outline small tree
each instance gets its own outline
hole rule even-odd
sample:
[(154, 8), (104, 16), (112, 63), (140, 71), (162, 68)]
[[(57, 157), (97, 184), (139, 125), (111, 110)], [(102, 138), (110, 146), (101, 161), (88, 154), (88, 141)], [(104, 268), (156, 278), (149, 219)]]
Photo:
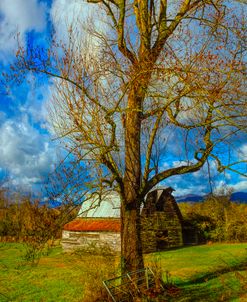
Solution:
[[(111, 187), (120, 193), (122, 205), (121, 209), (122, 229), (122, 257), (123, 271), (130, 271), (143, 267), (142, 247), (140, 237), (140, 208), (148, 191), (161, 182), (172, 176), (195, 172), (201, 169), (210, 156), (216, 161), (220, 173), (226, 169), (237, 170), (236, 163), (226, 160), (225, 154), (226, 146), (230, 148), (234, 138), (245, 129), (247, 108), (242, 96), (244, 90), (243, 75), (244, 71), (243, 22), (240, 6), (236, 7), (238, 17), (233, 14), (232, 6), (221, 0), (186, 0), (178, 1), (156, 0), (88, 0), (88, 2), (99, 7), (107, 24), (104, 32), (96, 32), (92, 25), (89, 29), (88, 41), (79, 38), (76, 26), (70, 28), (68, 41), (63, 45), (55, 42), (46, 54), (40, 49), (19, 49), (17, 53), (18, 61), (13, 70), (27, 70), (37, 73), (44, 73), (55, 78), (54, 83), (55, 92), (51, 104), (50, 120), (58, 137), (65, 141), (66, 146), (92, 173), (92, 183), (94, 187), (106, 188)], [(171, 159), (179, 164), (169, 165)]]

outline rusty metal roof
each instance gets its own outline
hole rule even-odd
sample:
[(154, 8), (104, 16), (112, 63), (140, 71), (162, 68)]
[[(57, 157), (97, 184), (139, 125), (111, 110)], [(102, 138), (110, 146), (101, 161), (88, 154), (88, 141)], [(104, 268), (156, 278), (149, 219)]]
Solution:
[(120, 219), (112, 218), (87, 218), (81, 219), (83, 218), (78, 218), (68, 223), (64, 226), (64, 230), (71, 231), (96, 232), (102, 231), (115, 232), (120, 232)]

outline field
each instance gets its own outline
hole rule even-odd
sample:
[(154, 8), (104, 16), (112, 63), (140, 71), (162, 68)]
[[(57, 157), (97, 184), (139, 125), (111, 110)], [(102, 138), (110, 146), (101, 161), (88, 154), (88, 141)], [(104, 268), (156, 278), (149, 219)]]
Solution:
[[(49, 255), (42, 256), (38, 264), (34, 266), (24, 259), (25, 248), (22, 244), (8, 243), (0, 243), (0, 301), (36, 301), (55, 301), (59, 302), (66, 301), (74, 302), (79, 301), (85, 301), (89, 302), (98, 295), (104, 295), (104, 290), (101, 286), (101, 281), (119, 273), (119, 259), (112, 256), (95, 256), (79, 253), (71, 254), (64, 254), (60, 247), (54, 247)], [(247, 243), (245, 244), (216, 244), (182, 248), (165, 252), (151, 254), (145, 256), (146, 265), (153, 267), (156, 271), (162, 269), (164, 282), (174, 286), (177, 290), (168, 297), (166, 301), (213, 301), (247, 301), (247, 254)]]

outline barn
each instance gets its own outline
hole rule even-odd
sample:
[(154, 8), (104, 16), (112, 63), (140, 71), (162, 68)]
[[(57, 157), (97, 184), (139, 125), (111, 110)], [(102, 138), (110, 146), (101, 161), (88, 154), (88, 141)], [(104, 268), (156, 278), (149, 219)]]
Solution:
[(178, 247), (183, 245), (183, 219), (180, 211), (175, 199), (172, 195), (173, 189), (169, 187), (170, 188), (156, 189), (151, 191), (147, 195), (145, 206), (142, 210), (141, 216), (142, 226), (142, 238), (143, 250), (146, 252), (153, 252), (173, 247)]
[[(100, 200), (98, 195), (84, 201), (81, 207), (77, 218), (64, 226), (61, 243), (65, 251), (77, 248), (100, 247), (106, 246), (119, 253), (121, 245), (120, 231), (121, 227), (120, 220), (120, 198), (118, 194), (114, 192), (109, 192), (102, 195)], [(152, 252), (169, 248), (182, 246), (184, 244), (183, 233), (183, 218), (176, 202), (172, 194), (173, 189), (169, 187), (167, 188), (157, 188), (149, 192), (146, 197), (145, 204), (141, 212), (141, 219), (142, 229), (141, 233), (144, 252)]]
[(121, 244), (120, 231), (120, 199), (118, 194), (114, 192), (108, 192), (101, 195), (100, 199), (98, 194), (84, 201), (79, 211), (77, 218), (65, 225), (62, 234), (62, 238), (61, 242), (62, 246), (65, 251), (72, 250), (76, 248), (91, 248), (98, 247), (96, 248), (108, 247), (112, 250), (118, 252), (120, 251)]

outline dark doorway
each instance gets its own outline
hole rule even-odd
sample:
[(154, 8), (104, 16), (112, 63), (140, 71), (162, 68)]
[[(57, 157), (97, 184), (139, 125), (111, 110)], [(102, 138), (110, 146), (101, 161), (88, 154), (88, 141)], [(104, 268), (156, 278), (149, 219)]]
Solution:
[(162, 231), (158, 231), (156, 235), (156, 240), (157, 250), (163, 250), (167, 248), (168, 246), (168, 230), (164, 230)]

